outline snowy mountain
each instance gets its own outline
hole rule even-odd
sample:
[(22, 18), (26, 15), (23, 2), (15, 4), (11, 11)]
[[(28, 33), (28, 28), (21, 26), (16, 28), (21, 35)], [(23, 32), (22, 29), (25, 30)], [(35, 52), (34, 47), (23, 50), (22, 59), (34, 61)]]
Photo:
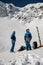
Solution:
[(41, 19), (43, 18), (43, 3), (37, 3), (35, 4), (30, 4), (20, 9), (22, 10), (19, 12), (18, 13), (15, 17), (17, 19), (21, 22), (25, 21), (24, 22), (24, 24), (28, 22), (29, 23), (35, 19), (33, 18), (38, 19), (36, 18)]
[[(9, 4), (5, 4), (1, 2), (0, 3), (1, 3), (0, 6), (0, 65), (43, 65), (43, 47), (35, 50), (32, 49), (31, 51), (26, 51), (26, 50), (21, 52), (17, 52), (17, 51), (22, 45), (25, 46), (24, 35), (26, 29), (29, 28), (32, 34), (32, 39), (30, 44), (31, 44), (32, 47), (32, 43), (35, 41), (37, 41), (39, 47), (39, 45), (40, 45), (37, 31), (36, 27), (38, 27), (40, 35), (41, 41), (42, 46), (43, 44), (43, 29), (42, 31), (43, 27), (43, 3), (31, 4), (29, 4), (22, 8), (16, 7), (12, 4), (11, 3)], [(10, 53), (11, 44), (11, 40), (10, 37), (12, 33), (15, 29), (16, 33), (16, 39), (15, 50), (14, 48), (15, 52), (16, 53)], [(23, 25), (24, 24), (26, 25)]]
[(14, 6), (11, 2), (10, 4), (4, 3), (0, 1), (0, 17), (5, 17), (10, 15), (11, 17), (14, 13), (15, 14), (19, 11), (19, 7)]
[(6, 8), (9, 16), (12, 17), (19, 12), (20, 8), (19, 10), (19, 7), (14, 6), (11, 2), (10, 4), (6, 4)]
[(19, 7), (14, 6), (12, 3), (6, 4), (8, 3), (4, 3), (0, 1), (0, 17), (2, 17), (9, 16), (10, 18), (14, 17), (21, 23), (26, 24), (28, 22), (29, 23), (35, 19), (33, 18), (38, 19), (36, 18), (41, 19), (43, 18), (43, 3), (38, 3), (34, 4), (30, 5), (32, 4), (26, 5), (26, 6), (21, 8)]
[(0, 1), (0, 17), (4, 17), (8, 15), (6, 7), (5, 8), (6, 5)]

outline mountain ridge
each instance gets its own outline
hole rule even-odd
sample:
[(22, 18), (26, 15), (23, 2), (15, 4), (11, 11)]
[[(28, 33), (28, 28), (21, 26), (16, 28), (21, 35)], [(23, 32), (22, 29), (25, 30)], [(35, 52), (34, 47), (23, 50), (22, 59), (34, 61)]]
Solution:
[(41, 19), (43, 18), (43, 3), (41, 3), (29, 4), (24, 7), (20, 8), (21, 7), (17, 7), (10, 3), (9, 4), (5, 3), (5, 4), (2, 2), (0, 2), (0, 17), (4, 17), (9, 16), (7, 17), (13, 18), (13, 17), (19, 21), (19, 22), (24, 24), (29, 23), (35, 19), (33, 18), (38, 19), (36, 18)]

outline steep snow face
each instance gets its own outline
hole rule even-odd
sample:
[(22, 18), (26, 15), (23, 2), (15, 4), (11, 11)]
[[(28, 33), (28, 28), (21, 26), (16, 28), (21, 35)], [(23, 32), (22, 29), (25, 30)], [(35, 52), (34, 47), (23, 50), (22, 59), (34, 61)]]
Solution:
[[(28, 22), (29, 23), (34, 20), (34, 18), (42, 19), (43, 18), (43, 3), (29, 4), (29, 5), (27, 5), (24, 7), (21, 8), (19, 7), (14, 6), (13, 4), (10, 3), (8, 5), (7, 3), (4, 3), (0, 1), (0, 16), (7, 16), (7, 15), (10, 16), (12, 18), (12, 17), (15, 17), (16, 19), (19, 20), (20, 23), (23, 22), (24, 24)], [(24, 21), (24, 22), (23, 21)]]
[(26, 24), (28, 22), (29, 23), (35, 19), (33, 18), (38, 19), (36, 18), (41, 19), (43, 18), (43, 3), (37, 3), (35, 4), (31, 4), (24, 6), (26, 7), (21, 8), (20, 12), (18, 12), (18, 14), (14, 17), (19, 20), (20, 23)]
[(0, 1), (0, 17), (4, 17), (8, 15), (6, 7), (5, 8), (6, 5)]
[(19, 11), (19, 7), (17, 7), (10, 3), (11, 4), (4, 3), (0, 1), (0, 17), (10, 16), (9, 15), (11, 16), (15, 14)]
[(17, 7), (10, 3), (9, 4), (5, 3), (4, 3), (0, 1), (0, 17), (3, 16), (7, 16), (7, 14), (10, 18), (14, 17), (21, 23), (26, 24), (28, 22), (29, 23), (34, 20), (34, 18), (38, 19), (36, 18), (41, 19), (43, 18), (43, 3), (30, 4), (26, 5), (27, 6), (20, 8), (21, 7)]
[(20, 9), (18, 8), (20, 7), (17, 7), (10, 3), (11, 4), (6, 4), (7, 11), (9, 16), (11, 16), (11, 17), (18, 13)]

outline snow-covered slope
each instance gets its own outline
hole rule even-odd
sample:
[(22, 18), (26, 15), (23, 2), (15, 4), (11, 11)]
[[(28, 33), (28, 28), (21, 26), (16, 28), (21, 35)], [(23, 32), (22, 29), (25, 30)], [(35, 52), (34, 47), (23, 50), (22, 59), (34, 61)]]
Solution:
[(26, 5), (26, 6), (21, 8), (19, 7), (14, 6), (12, 3), (6, 4), (8, 3), (4, 3), (0, 1), (0, 17), (6, 16), (10, 16), (10, 18), (14, 17), (21, 23), (26, 24), (28, 22), (29, 23), (34, 20), (34, 18), (38, 19), (36, 18), (41, 19), (43, 18), (43, 3), (30, 4)]
[(7, 6), (5, 4), (0, 1), (0, 17), (3, 17), (8, 16), (7, 10), (5, 6)]
[[(10, 46), (10, 43), (11, 43), (10, 36), (13, 31), (13, 30), (16, 30), (16, 35), (17, 35), (17, 42), (16, 42), (17, 45), (16, 46), (17, 50), (21, 45), (26, 45), (24, 44), (24, 33), (25, 33), (26, 28), (30, 28), (31, 33), (32, 32), (32, 35), (33, 37), (32, 37), (31, 45), (32, 45), (33, 41), (37, 41), (39, 46), (38, 34), (37, 34), (37, 30), (36, 27), (38, 27), (39, 28), (40, 36), (41, 37), (41, 43), (43, 44), (43, 30), (42, 29), (43, 28), (43, 16), (42, 17), (41, 19), (39, 18), (40, 14), (43, 15), (43, 14), (41, 14), (41, 13), (43, 13), (43, 4), (42, 3), (37, 3), (37, 4), (30, 4), (22, 8), (19, 8), (17, 7), (17, 8), (13, 4), (6, 4), (7, 12), (8, 13), (8, 11), (10, 11), (9, 8), (11, 8), (11, 10), (15, 10), (15, 13), (17, 11), (17, 8), (19, 9), (19, 12), (15, 14), (13, 18), (9, 19), (9, 16), (5, 18), (2, 19), (2, 18), (0, 18), (0, 22), (1, 24), (0, 24), (0, 35), (1, 37), (0, 37), (0, 49), (2, 49), (1, 51), (4, 50), (3, 48), (6, 48), (9, 49)], [(32, 19), (30, 23), (28, 23), (30, 19)], [(26, 22), (25, 19), (23, 19), (26, 16)], [(1, 4), (3, 6), (3, 5), (5, 6), (4, 3), (3, 4)], [(21, 25), (25, 23), (25, 25)], [(2, 3), (1, 1), (0, 3)], [(37, 15), (35, 16), (35, 14)], [(19, 17), (19, 16), (21, 16), (21, 17)], [(18, 17), (20, 18), (18, 19)], [(28, 17), (30, 17), (29, 19)], [(21, 24), (19, 24), (20, 22)], [(30, 13), (33, 12), (33, 13)], [(33, 15), (34, 14), (34, 16)], [(20, 15), (18, 16), (18, 15)], [(31, 17), (33, 17), (31, 18)], [(2, 41), (2, 40), (4, 40)], [(15, 8), (14, 7), (15, 7)], [(4, 9), (4, 8), (3, 9)], [(13, 9), (12, 8), (13, 8)], [(4, 12), (3, 12), (4, 13)], [(28, 14), (27, 14), (28, 13)], [(31, 14), (32, 14), (32, 15)], [(22, 17), (23, 16), (23, 17)], [(28, 21), (27, 20), (28, 20)], [(21, 22), (22, 22), (22, 23)], [(35, 34), (34, 34), (35, 33)], [(6, 43), (6, 44), (5, 44)]]
[[(16, 41), (17, 46), (16, 47), (18, 46), (19, 47), (23, 44), (24, 38), (23, 37), (24, 33), (25, 29), (24, 31), (24, 26), (23, 26), (20, 24), (19, 24), (17, 20), (13, 19), (3, 18), (4, 19), (0, 18), (0, 24), (1, 22), (0, 27), (0, 44), (3, 46), (4, 43), (4, 48), (7, 48), (7, 50), (9, 46), (9, 49), (11, 45), (10, 41), (11, 43), (10, 38), (10, 37), (13, 31), (15, 30), (16, 31), (17, 43)], [(2, 40), (3, 40), (3, 41), (2, 42)], [(0, 45), (0, 47), (1, 47), (1, 46)], [(17, 47), (17, 49), (18, 49), (18, 48)], [(4, 50), (4, 49), (3, 48), (3, 50)]]
[(8, 52), (0, 53), (0, 65), (43, 65), (43, 55), (42, 51), (43, 53), (43, 48), (39, 49), (30, 51), (25, 51), (27, 50), (20, 52), (12, 53)]
[(4, 3), (0, 1), (0, 17), (12, 16), (15, 14), (19, 11), (19, 7), (14, 6), (11, 2), (10, 4)]
[(15, 18), (19, 20), (20, 23), (26, 24), (28, 22), (29, 23), (35, 19), (33, 18), (38, 19), (36, 18), (41, 19), (43, 18), (43, 3), (37, 3), (35, 4), (30, 4), (22, 8), (21, 9), (15, 17)]
[[(0, 51), (7, 50), (6, 51), (10, 49), (11, 45), (11, 40), (10, 39), (11, 33), (15, 30), (16, 31), (16, 35), (17, 39), (15, 48), (16, 50), (20, 48), (21, 45), (25, 45), (24, 39), (24, 35), (26, 28), (30, 28), (31, 34), (32, 32), (32, 37), (31, 44), (32, 46), (33, 41), (37, 41), (39, 46), (39, 41), (37, 31), (36, 26), (38, 26), (40, 34), (41, 40), (42, 45), (43, 43), (43, 29), (42, 31), (43, 25), (43, 19), (39, 20), (40, 19), (37, 19), (33, 21), (29, 24), (28, 23), (25, 25), (19, 24), (18, 20), (14, 19), (16, 18), (9, 19), (8, 17), (6, 18), (0, 18), (0, 24), (1, 22), (0, 27)], [(37, 22), (37, 23), (34, 22), (38, 21)], [(40, 21), (41, 21), (41, 22), (40, 23)], [(2, 49), (3, 50), (1, 50), (1, 49)]]
[(20, 10), (20, 8), (15, 6), (11, 3), (10, 4), (6, 4), (6, 7), (8, 15), (10, 18), (14, 17), (14, 15), (18, 13)]

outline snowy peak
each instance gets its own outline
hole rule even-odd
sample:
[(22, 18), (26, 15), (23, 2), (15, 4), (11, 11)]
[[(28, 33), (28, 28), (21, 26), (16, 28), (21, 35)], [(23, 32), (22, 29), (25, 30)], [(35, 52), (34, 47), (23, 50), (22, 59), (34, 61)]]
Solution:
[(19, 7), (14, 6), (12, 3), (7, 4), (6, 2), (6, 4), (0, 1), (0, 17), (10, 16), (8, 17), (12, 18), (13, 17), (19, 21), (19, 22), (24, 24), (29, 23), (35, 19), (38, 19), (36, 18), (41, 19), (43, 18), (43, 3), (30, 4), (26, 5), (26, 6), (21, 8)]
[(14, 17), (20, 21), (20, 24), (22, 21), (25, 25), (27, 22), (29, 23), (34, 20), (34, 18), (42, 19), (43, 17), (43, 3), (38, 3), (34, 4), (29, 4), (22, 8), (21, 9), (19, 13), (18, 11), (18, 14)]
[(7, 12), (7, 10), (5, 6), (7, 6), (2, 2), (0, 0), (0, 17), (4, 17), (8, 15)]
[(16, 13), (19, 11), (19, 7), (17, 7), (10, 3), (11, 4), (4, 3), (0, 1), (0, 17), (2, 17), (9, 16), (10, 13), (10, 16)]
[(10, 14), (10, 16), (15, 15), (13, 14), (17, 14), (18, 11), (19, 13), (19, 7), (17, 7), (10, 3), (11, 4), (6, 4), (6, 6), (8, 14)]

